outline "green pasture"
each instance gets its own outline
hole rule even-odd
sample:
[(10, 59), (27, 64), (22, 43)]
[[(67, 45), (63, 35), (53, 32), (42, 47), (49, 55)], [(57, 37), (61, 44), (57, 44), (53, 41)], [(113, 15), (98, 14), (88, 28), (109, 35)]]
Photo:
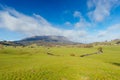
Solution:
[[(37, 46), (33, 48), (27, 47), (15, 47), (17, 48), (11, 47), (5, 47), (4, 49), (0, 49), (0, 80), (120, 80), (120, 46), (102, 46), (103, 50), (104, 53), (100, 54), (96, 54), (88, 56), (82, 57), (80, 57), (80, 55), (92, 53), (97, 51), (98, 46), (96, 46), (92, 48), (84, 48), (68, 47), (62, 46), (64, 47), (52, 47), (48, 49), (48, 47), (37, 47)], [(46, 53), (50, 53), (54, 55), (49, 55)], [(71, 56), (71, 54), (73, 54), (76, 56)]]

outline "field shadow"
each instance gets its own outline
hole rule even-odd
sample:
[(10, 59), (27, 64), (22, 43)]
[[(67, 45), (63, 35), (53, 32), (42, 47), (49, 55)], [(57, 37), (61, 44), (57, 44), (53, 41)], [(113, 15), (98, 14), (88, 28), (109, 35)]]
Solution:
[(116, 62), (110, 64), (112, 64), (118, 66), (120, 66), (120, 63), (114, 63)]
[(93, 55), (99, 53), (97, 52), (93, 52), (95, 53), (85, 54), (79, 56), (82, 57)]
[(47, 55), (54, 56), (59, 56), (61, 55), (57, 55), (47, 52)]

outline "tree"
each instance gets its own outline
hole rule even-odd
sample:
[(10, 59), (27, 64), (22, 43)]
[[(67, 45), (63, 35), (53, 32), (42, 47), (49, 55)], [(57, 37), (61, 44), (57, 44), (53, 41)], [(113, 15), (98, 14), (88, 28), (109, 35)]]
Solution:
[(98, 53), (103, 53), (103, 51), (102, 47), (99, 47), (98, 49)]

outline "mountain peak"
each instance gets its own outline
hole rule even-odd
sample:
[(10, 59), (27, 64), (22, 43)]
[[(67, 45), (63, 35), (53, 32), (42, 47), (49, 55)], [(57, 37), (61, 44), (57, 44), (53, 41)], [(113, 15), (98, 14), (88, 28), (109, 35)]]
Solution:
[(51, 42), (58, 42), (67, 43), (72, 42), (65, 37), (63, 36), (34, 36), (32, 37), (26, 38), (19, 41), (38, 41)]

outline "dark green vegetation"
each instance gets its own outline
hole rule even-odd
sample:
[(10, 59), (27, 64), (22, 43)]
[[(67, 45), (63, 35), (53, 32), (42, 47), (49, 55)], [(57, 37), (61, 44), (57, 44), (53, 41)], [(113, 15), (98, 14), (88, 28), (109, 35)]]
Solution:
[[(80, 57), (80, 55), (96, 52), (98, 47), (98, 46), (91, 48), (86, 48), (68, 47), (64, 47), (66, 46), (60, 47), (53, 47), (49, 48), (45, 47), (37, 47), (37, 46), (33, 48), (29, 47), (5, 47), (4, 49), (0, 49), (0, 80), (119, 80), (120, 78), (120, 46), (102, 46), (104, 53), (91, 55), (89, 56), (84, 57)], [(52, 54), (53, 55), (49, 55), (48, 53)]]

